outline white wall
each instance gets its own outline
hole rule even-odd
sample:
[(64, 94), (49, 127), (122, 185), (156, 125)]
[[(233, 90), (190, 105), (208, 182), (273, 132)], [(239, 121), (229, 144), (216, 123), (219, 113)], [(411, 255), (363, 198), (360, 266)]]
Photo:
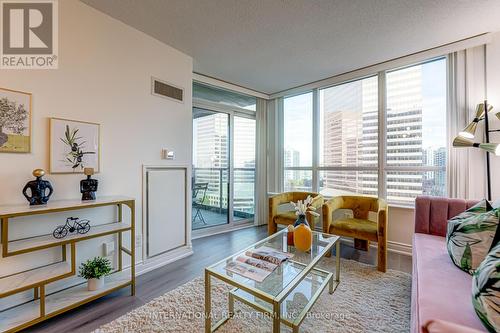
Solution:
[[(176, 160), (171, 163), (191, 165), (191, 106), (192, 58), (76, 0), (59, 1), (59, 70), (0, 70), (0, 87), (33, 93), (33, 119), (32, 154), (0, 154), (0, 204), (26, 202), (20, 191), (26, 182), (32, 178), (31, 173), (34, 168), (48, 169), (48, 117), (58, 117), (100, 123), (102, 144), (101, 164), (102, 172), (95, 177), (100, 181), (98, 195), (126, 195), (136, 198), (136, 223), (140, 234), (142, 219), (142, 164), (156, 165), (169, 164), (159, 158), (162, 146), (175, 151)], [(13, 221), (11, 233), (16, 237), (26, 237), (42, 233), (51, 233), (54, 226), (63, 222), (66, 215), (58, 215), (44, 221), (37, 220)], [(42, 264), (59, 258), (59, 251), (44, 251), (43, 256), (32, 254), (17, 258), (0, 259), (0, 276), (28, 267), (33, 263)], [(52, 200), (80, 197), (79, 185), (82, 175), (49, 175), (45, 177), (52, 182), (55, 192)], [(185, 89), (185, 103), (179, 103), (151, 95), (150, 90), (151, 75)], [(80, 261), (91, 255), (101, 255), (103, 239), (90, 241), (79, 249)], [(93, 213), (77, 212), (77, 216), (110, 221), (115, 215), (108, 210), (101, 210)], [(142, 252), (138, 249), (137, 254), (140, 262)]]

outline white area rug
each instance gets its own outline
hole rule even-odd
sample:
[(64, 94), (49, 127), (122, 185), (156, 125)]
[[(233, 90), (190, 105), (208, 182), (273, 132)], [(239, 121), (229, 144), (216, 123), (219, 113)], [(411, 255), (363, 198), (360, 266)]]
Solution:
[[(313, 307), (310, 314), (301, 325), (300, 333), (343, 332), (347, 333), (368, 332), (409, 332), (410, 322), (411, 275), (393, 270), (382, 273), (378, 272), (375, 267), (348, 260), (341, 260), (341, 282), (334, 294), (330, 295), (326, 289)], [(100, 328), (94, 333), (121, 332), (204, 332), (204, 285), (203, 278), (197, 278), (167, 293)], [(257, 333), (271, 332), (271, 320), (263, 316), (257, 316), (254, 310), (236, 301), (235, 306), (236, 315), (218, 330), (218, 332), (246, 332)], [(217, 282), (212, 288), (212, 307), (218, 314), (227, 311), (227, 293), (232, 287)], [(334, 257), (322, 259), (320, 267), (334, 272), (335, 268)], [(292, 332), (289, 328), (282, 324), (281, 332)]]

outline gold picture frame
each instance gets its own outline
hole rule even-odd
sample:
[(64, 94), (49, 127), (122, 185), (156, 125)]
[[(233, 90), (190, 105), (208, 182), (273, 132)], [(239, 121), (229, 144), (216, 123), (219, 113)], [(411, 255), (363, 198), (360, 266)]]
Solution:
[[(32, 121), (32, 93), (4, 88), (0, 88), (0, 103), (5, 104), (6, 103), (12, 105), (12, 110), (8, 110), (5, 114), (0, 109), (0, 128), (4, 128), (0, 132), (0, 153), (31, 153)], [(28, 107), (27, 111), (25, 105), (29, 106)]]
[(95, 173), (99, 173), (101, 169), (101, 125), (98, 123), (53, 117), (49, 119), (49, 173), (54, 174), (82, 174), (85, 168), (93, 168)]

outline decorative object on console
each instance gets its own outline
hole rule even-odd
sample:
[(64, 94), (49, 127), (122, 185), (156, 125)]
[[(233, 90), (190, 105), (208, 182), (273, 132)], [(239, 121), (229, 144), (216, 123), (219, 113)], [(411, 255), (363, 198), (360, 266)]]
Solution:
[(454, 264), (461, 269), (470, 274), (472, 274), (484, 259), (493, 245), (499, 222), (500, 209), (493, 209), (487, 200), (483, 200), (459, 215), (452, 218), (448, 221), (446, 238), (447, 248), (449, 254)]
[[(41, 178), (45, 175), (45, 171), (42, 169), (35, 169), (32, 174), (37, 179), (28, 182), (24, 187), (22, 191), (23, 194), (30, 204), (31, 205), (44, 205), (49, 201), (50, 197), (53, 193), (53, 188), (50, 182)], [(31, 191), (28, 194), (28, 188)]]
[(100, 124), (55, 118), (50, 118), (50, 173), (82, 173), (85, 168), (93, 168), (95, 172), (99, 172), (100, 156)]
[(65, 225), (57, 227), (53, 232), (53, 237), (60, 239), (65, 237), (68, 233), (74, 233), (75, 231), (79, 234), (83, 234), (87, 233), (90, 229), (90, 220), (80, 220), (76, 217), (67, 217)]
[(80, 191), (82, 194), (82, 200), (95, 200), (96, 198), (95, 192), (97, 191), (98, 187), (98, 180), (96, 179), (92, 179), (91, 177), (94, 173), (94, 169), (92, 168), (84, 168), (84, 173), (87, 177), (87, 178), (80, 181)]
[(489, 253), (474, 273), (472, 281), (472, 294), (473, 306), (481, 321), (490, 332), (500, 332), (500, 311), (498, 305), (499, 298), (498, 294), (500, 286), (500, 242), (496, 242), (498, 243), (491, 249)]
[(92, 291), (100, 289), (104, 286), (104, 277), (111, 274), (112, 269), (111, 262), (106, 258), (101, 257), (97, 257), (88, 260), (80, 265), (79, 276), (87, 280), (88, 286), (88, 290)]
[[(488, 104), (487, 100), (482, 103), (477, 105), (475, 119), (462, 131), (459, 134), (453, 141), (453, 147), (458, 148), (473, 147), (482, 149), (486, 151), (486, 164), (487, 182), (488, 200), (492, 200), (491, 182), (490, 159), (490, 153), (500, 156), (500, 144), (496, 143), (490, 143), (490, 133), (495, 132), (500, 132), (500, 129), (491, 130), (489, 127), (489, 113), (493, 108), (493, 106)], [(477, 143), (470, 140), (474, 138), (478, 123), (483, 120), (485, 121), (485, 133), (486, 143)], [(496, 114), (500, 118), (500, 112)]]
[(3, 88), (0, 88), (0, 152), (27, 153), (31, 152), (31, 104), (32, 94)]

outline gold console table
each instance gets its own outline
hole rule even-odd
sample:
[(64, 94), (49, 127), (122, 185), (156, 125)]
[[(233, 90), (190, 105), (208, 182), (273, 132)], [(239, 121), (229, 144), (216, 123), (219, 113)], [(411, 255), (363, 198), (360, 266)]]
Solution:
[[(122, 288), (130, 286), (132, 297), (135, 293), (135, 199), (126, 197), (116, 196), (112, 197), (101, 197), (94, 201), (66, 200), (52, 201), (42, 206), (14, 205), (0, 206), (2, 257), (9, 257), (51, 248), (60, 247), (63, 261), (2, 277), (0, 272), (0, 298), (33, 289), (33, 300), (26, 303), (9, 308), (0, 312), (0, 332), (16, 332), (89, 302)], [(118, 221), (116, 222), (92, 226), (89, 232), (85, 234), (72, 234), (62, 239), (56, 239), (50, 234), (16, 240), (9, 240), (9, 223), (16, 222), (8, 220), (13, 218), (100, 207), (105, 206), (116, 206), (118, 210)], [(118, 234), (118, 267), (113, 273), (105, 278), (105, 287), (95, 291), (88, 291), (85, 283), (81, 284), (46, 295), (46, 285), (53, 282), (76, 275), (76, 243), (81, 241), (104, 236), (112, 234)], [(131, 257), (131, 263), (130, 272), (123, 271), (123, 252)], [(130, 209), (130, 223), (123, 222), (123, 204)], [(129, 249), (123, 245), (123, 232), (131, 232)], [(68, 255), (68, 245), (70, 250)]]

